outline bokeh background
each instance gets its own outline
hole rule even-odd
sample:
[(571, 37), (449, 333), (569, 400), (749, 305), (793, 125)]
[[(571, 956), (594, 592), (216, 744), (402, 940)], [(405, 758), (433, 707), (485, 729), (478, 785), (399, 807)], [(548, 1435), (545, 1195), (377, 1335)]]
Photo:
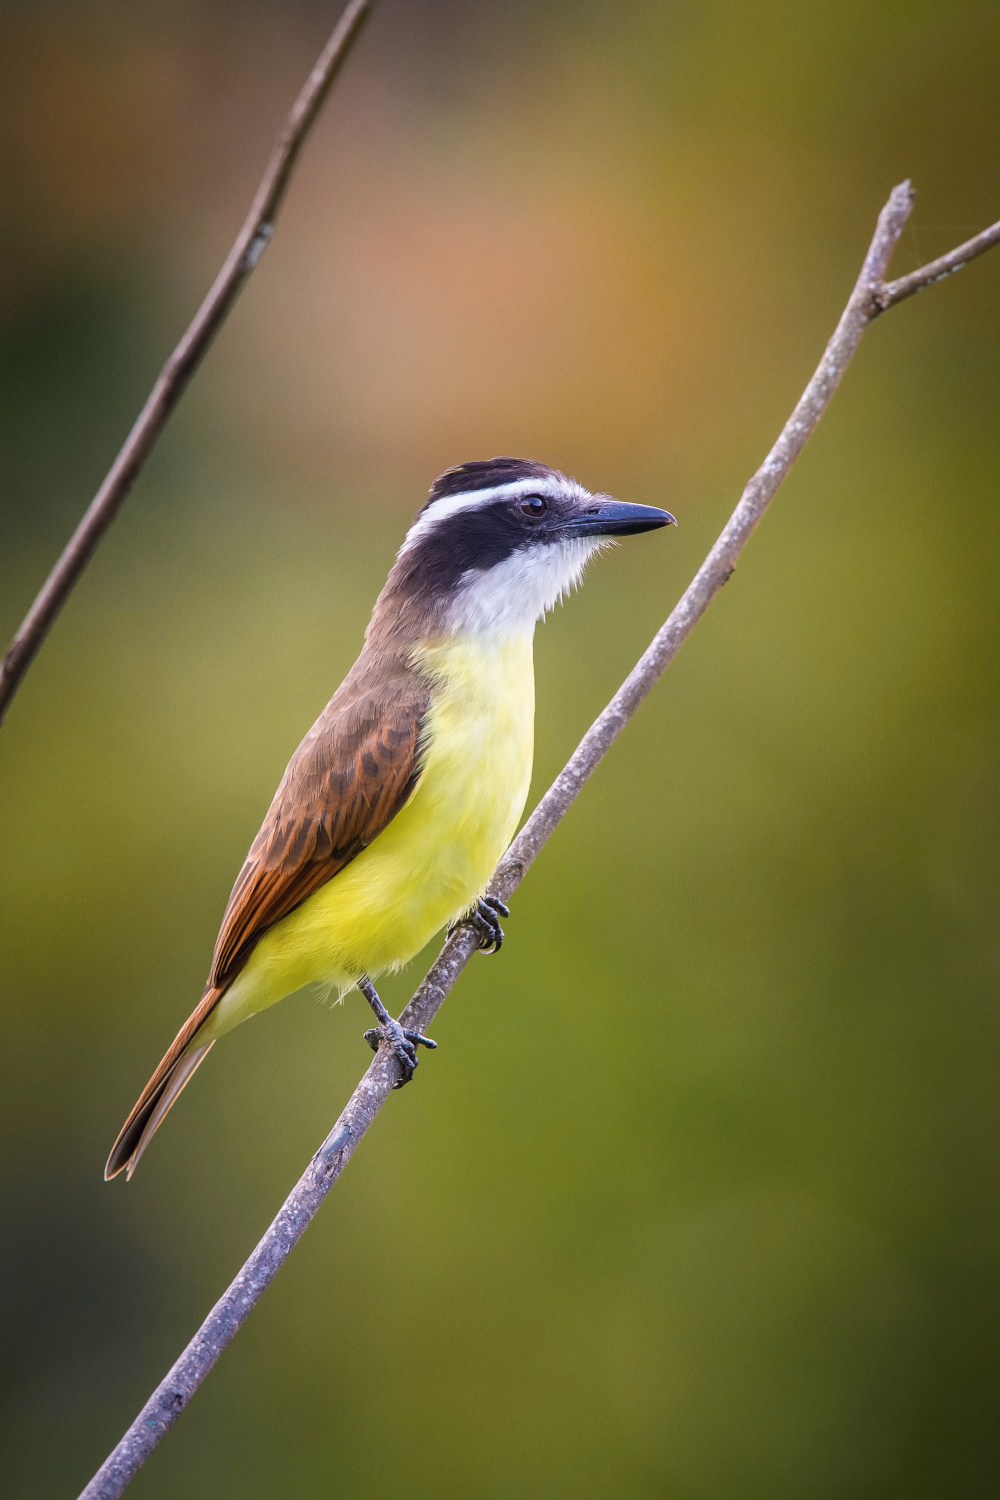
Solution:
[[(307, 150), (273, 245), (23, 687), (0, 736), (3, 1494), (40, 1500), (76, 1494), (247, 1254), (367, 1064), (364, 1007), (297, 995), (227, 1039), (179, 1105), (130, 1186), (100, 1178), (120, 1121), (200, 991), (227, 892), (289, 754), (355, 655), (373, 597), (431, 477), (454, 461), (504, 452), (540, 457), (624, 498), (670, 506), (680, 529), (618, 548), (538, 634), (537, 797), (674, 602), (797, 397), (844, 302), (888, 188), (911, 175), (920, 197), (894, 267), (906, 271), (1000, 216), (1000, 12), (992, 0), (680, 1), (382, 0)], [(441, 1048), (385, 1112), (278, 1282), (134, 1487), (135, 1497), (667, 1497), (671, 1500), (883, 1500), (997, 1494), (1000, 1375), (1000, 934), (1000, 610), (997, 599), (1000, 258), (988, 258), (880, 321), (733, 580), (519, 890), (501, 958), (474, 961), (435, 1026)], [(336, 5), (257, 0), (9, 0), (0, 7), (0, 625), (9, 638), (229, 245), (286, 106), (330, 27)], [(430, 953), (385, 989), (401, 1007)]]

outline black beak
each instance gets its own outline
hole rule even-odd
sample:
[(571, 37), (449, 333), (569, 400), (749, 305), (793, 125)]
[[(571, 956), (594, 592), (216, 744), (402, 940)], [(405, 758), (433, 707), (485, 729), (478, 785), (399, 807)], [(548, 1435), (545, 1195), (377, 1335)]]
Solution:
[(594, 496), (594, 502), (575, 516), (560, 522), (559, 531), (577, 537), (634, 535), (677, 523), (674, 516), (667, 511), (653, 507), (626, 503)]

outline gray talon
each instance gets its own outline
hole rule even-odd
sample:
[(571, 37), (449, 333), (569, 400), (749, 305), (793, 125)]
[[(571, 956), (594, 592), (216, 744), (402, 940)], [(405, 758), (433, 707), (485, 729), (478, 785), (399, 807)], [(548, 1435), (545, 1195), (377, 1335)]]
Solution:
[(478, 947), (483, 953), (492, 954), (499, 952), (504, 940), (504, 932), (500, 924), (498, 913), (504, 916), (509, 916), (509, 910), (505, 904), (496, 897), (487, 896), (479, 899), (464, 921), (475, 930), (479, 937)]
[(436, 1042), (417, 1031), (405, 1029), (387, 1013), (368, 976), (364, 974), (358, 981), (358, 988), (368, 1001), (379, 1020), (379, 1025), (366, 1031), (363, 1038), (376, 1053), (382, 1040), (388, 1042), (401, 1065), (401, 1076), (392, 1087), (399, 1088), (411, 1081), (418, 1063), (417, 1048), (421, 1045), (433, 1050), (438, 1046)]

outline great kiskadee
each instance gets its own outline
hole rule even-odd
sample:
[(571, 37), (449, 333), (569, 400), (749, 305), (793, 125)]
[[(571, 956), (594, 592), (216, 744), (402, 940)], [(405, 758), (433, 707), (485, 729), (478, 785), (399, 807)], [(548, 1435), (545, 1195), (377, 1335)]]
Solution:
[(361, 654), (291, 760), (229, 898), (203, 997), (176, 1037), (130, 1114), (108, 1159), (105, 1177), (132, 1171), (174, 1101), (218, 1038), (248, 1017), (315, 981), (344, 995), (357, 985), (379, 1018), (367, 1040), (392, 1047), (403, 1066), (399, 1086), (413, 1077), (417, 1044), (435, 1045), (417, 1033), (405, 1033), (383, 1008), (370, 977), (405, 964), (440, 929), (463, 920), (474, 924), (485, 952), (499, 949), (506, 907), (482, 894), (520, 819), (532, 774), (534, 700), (532, 647), (535, 622), (578, 582), (589, 557), (615, 537), (648, 531), (674, 522), (668, 511), (615, 501), (538, 462), (501, 457), (451, 468), (437, 480), (405, 539), (374, 609)]

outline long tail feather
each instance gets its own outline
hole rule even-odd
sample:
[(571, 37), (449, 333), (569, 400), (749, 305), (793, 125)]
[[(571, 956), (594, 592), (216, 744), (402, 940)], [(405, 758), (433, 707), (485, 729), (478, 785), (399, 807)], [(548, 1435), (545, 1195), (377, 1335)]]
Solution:
[(214, 1040), (190, 1053), (185, 1054), (174, 1067), (166, 1082), (164, 1087), (141, 1131), (137, 1143), (128, 1158), (126, 1166), (126, 1181), (130, 1179), (146, 1147), (182, 1090), (214, 1044)]
[(199, 1030), (221, 997), (223, 990), (209, 989), (179, 1033), (152, 1076), (129, 1115), (113, 1147), (105, 1169), (105, 1180), (109, 1180), (124, 1170), (129, 1179), (148, 1143), (178, 1096), (212, 1046), (211, 1042), (197, 1048), (191, 1048)]

